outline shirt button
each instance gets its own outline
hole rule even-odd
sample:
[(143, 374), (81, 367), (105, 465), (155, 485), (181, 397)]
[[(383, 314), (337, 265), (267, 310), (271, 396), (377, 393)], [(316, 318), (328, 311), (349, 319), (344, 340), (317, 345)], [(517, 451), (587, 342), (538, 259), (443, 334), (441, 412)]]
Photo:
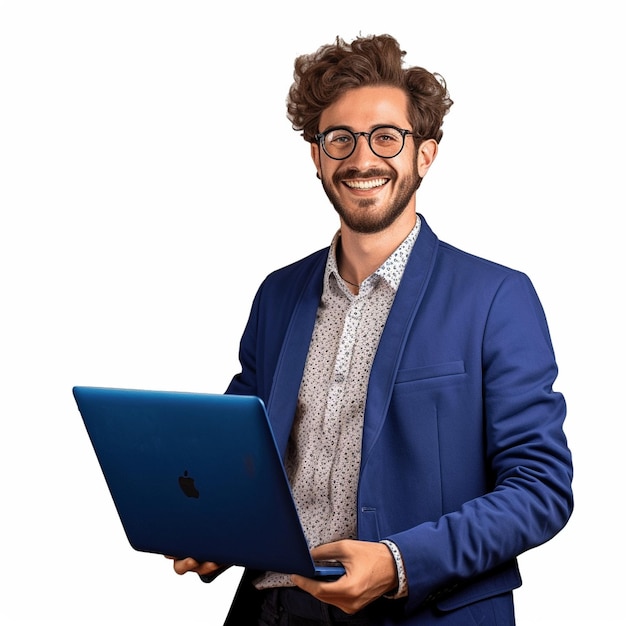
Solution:
[(342, 373), (336, 373), (334, 379), (335, 383), (343, 383), (345, 380), (345, 375)]

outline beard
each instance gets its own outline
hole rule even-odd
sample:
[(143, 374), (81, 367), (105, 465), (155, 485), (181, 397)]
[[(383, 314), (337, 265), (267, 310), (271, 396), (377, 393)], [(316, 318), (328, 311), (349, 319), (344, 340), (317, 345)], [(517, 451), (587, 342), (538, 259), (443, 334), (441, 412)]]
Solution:
[[(353, 168), (343, 171), (339, 170), (332, 176), (332, 184), (322, 177), (322, 185), (327, 196), (344, 224), (354, 232), (365, 234), (371, 234), (381, 232), (391, 225), (403, 212), (420, 185), (422, 178), (418, 173), (417, 165), (416, 163), (410, 175), (398, 181), (398, 174), (394, 171), (387, 171), (380, 169), (373, 169), (361, 172)], [(359, 210), (349, 210), (342, 204), (339, 194), (335, 193), (335, 188), (343, 184), (343, 180), (359, 178), (378, 178), (376, 177), (388, 178), (387, 185), (394, 183), (397, 187), (388, 205), (382, 210), (369, 210), (370, 208), (375, 209), (378, 202), (375, 198), (366, 198), (356, 201)]]

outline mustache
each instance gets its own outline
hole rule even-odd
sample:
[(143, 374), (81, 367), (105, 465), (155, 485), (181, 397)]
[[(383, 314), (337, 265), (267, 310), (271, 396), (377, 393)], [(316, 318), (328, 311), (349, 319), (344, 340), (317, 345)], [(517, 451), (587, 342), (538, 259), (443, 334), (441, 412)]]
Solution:
[(345, 180), (349, 180), (369, 178), (387, 178), (393, 181), (397, 178), (397, 174), (392, 169), (391, 171), (377, 168), (372, 168), (365, 170), (360, 170), (353, 167), (352, 167), (341, 170), (337, 170), (332, 177), (334, 183), (337, 184)]

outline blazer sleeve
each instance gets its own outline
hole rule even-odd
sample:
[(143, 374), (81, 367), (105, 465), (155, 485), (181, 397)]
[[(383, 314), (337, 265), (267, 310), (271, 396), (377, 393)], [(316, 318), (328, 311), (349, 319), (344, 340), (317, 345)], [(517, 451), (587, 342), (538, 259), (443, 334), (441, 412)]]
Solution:
[(566, 408), (563, 396), (552, 389), (557, 369), (543, 309), (529, 279), (522, 273), (510, 272), (494, 294), (484, 323), (482, 349), (483, 418), (487, 471), (492, 477), (493, 490), (468, 501), (435, 521), (427, 522), (389, 537), (401, 550), (407, 574), (409, 590), (408, 609), (414, 608), (438, 590), (462, 586), (510, 562), (519, 554), (548, 540), (563, 528), (572, 512), (573, 502), (571, 489), (572, 473), (571, 457), (563, 430)]
[(261, 286), (255, 296), (252, 304), (251, 309), (239, 346), (239, 359), (241, 367), (241, 371), (233, 377), (225, 393), (239, 395), (256, 395), (261, 397), (259, 382), (257, 378), (257, 345), (259, 312), (260, 304), (262, 297), (263, 286)]

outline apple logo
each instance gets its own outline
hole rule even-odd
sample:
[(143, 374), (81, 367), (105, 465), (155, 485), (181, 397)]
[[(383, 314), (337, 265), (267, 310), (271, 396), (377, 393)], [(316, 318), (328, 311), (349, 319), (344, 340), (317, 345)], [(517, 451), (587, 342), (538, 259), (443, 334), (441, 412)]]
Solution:
[(194, 483), (194, 478), (190, 477), (186, 469), (183, 476), (179, 476), (178, 480), (180, 487), (186, 496), (193, 498), (199, 498), (199, 492)]

